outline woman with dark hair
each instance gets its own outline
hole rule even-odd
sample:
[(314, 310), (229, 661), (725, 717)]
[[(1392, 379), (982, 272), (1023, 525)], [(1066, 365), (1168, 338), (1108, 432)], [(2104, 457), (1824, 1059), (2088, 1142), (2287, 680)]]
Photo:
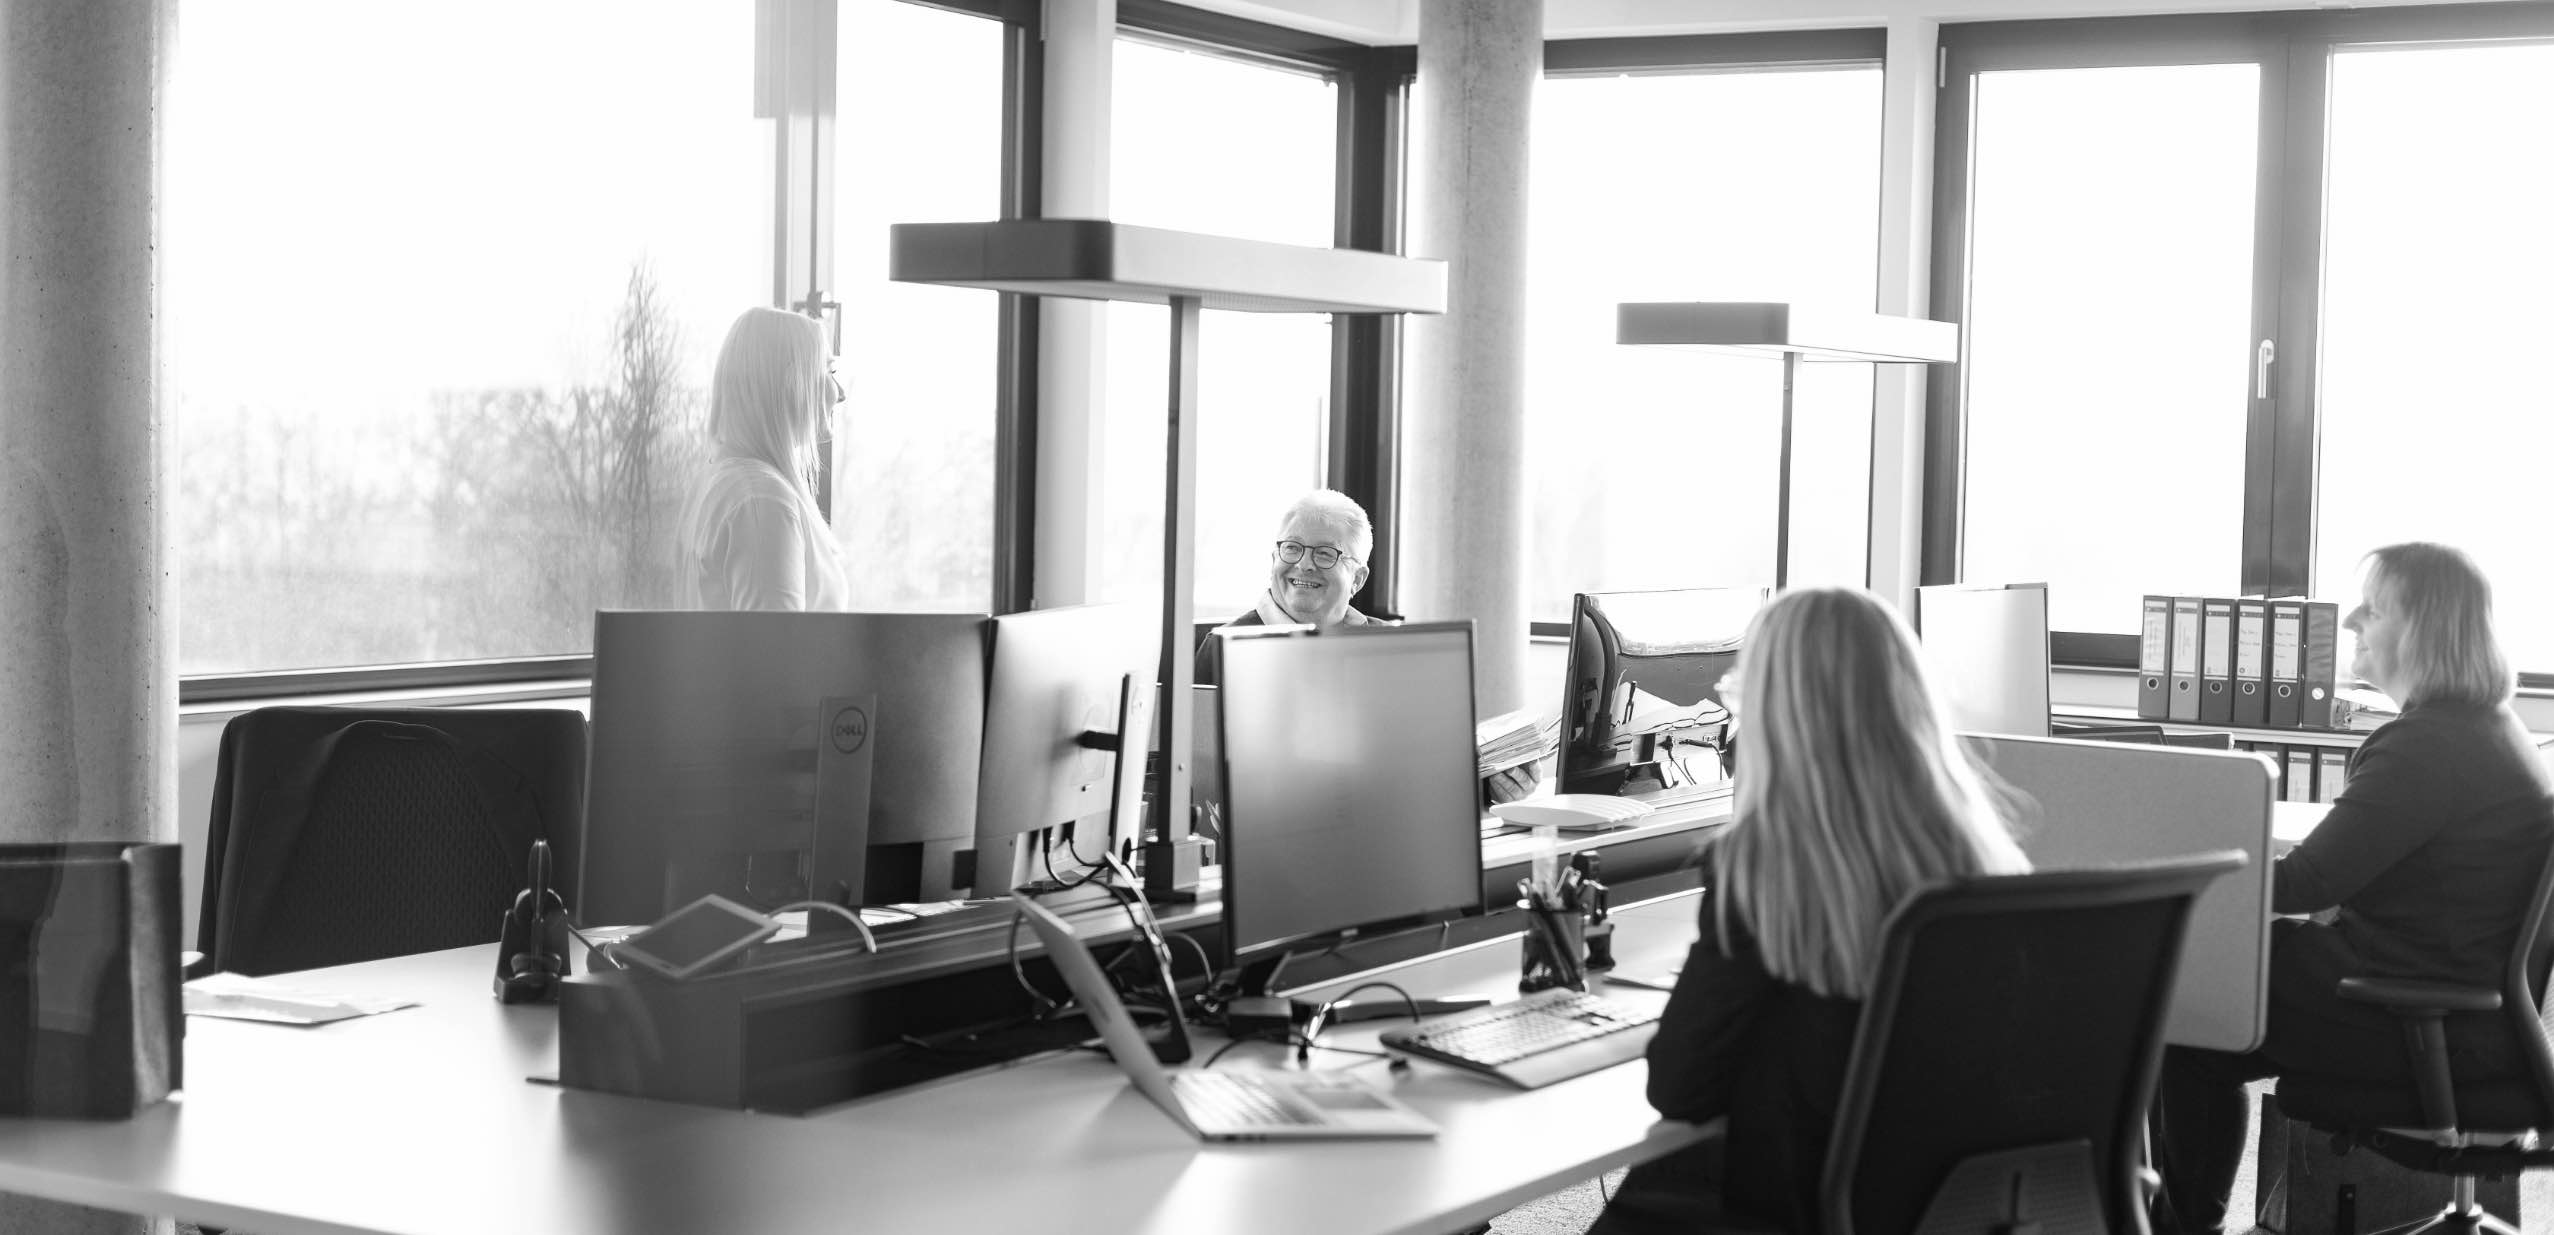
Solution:
[[(2370, 733), (2350, 759), (2347, 785), (2313, 833), (2273, 867), (2272, 908), (2277, 914), (2330, 914), (2330, 922), (2283, 919), (2272, 926), (2267, 1033), (2261, 1047), (2245, 1055), (2171, 1047), (2159, 1086), (2154, 1148), (2164, 1186), (2155, 1203), (2156, 1235), (2221, 1230), (2250, 1119), (2245, 1082), (2294, 1070), (2413, 1084), (2397, 1018), (2381, 1008), (2340, 1000), (2335, 987), (2344, 976), (2384, 976), (2496, 987), (2554, 833), (2542, 804), (2550, 780), (2531, 737), (2511, 706), (2515, 681), (2493, 632), (2489, 584), (2466, 555), (2442, 544), (2404, 543), (2368, 554), (2360, 602), (2344, 621), (2358, 644), (2350, 671), (2402, 705), (2399, 718)], [(2447, 1022), (2448, 1049), (2457, 1076), (2519, 1075), (2526, 1064), (2498, 1018), (2465, 1017)]]

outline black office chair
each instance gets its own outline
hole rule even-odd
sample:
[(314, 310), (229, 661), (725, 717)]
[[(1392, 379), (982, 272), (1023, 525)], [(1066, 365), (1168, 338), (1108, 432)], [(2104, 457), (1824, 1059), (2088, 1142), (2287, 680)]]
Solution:
[(1822, 1182), (1823, 1227), (1831, 1235), (2016, 1231), (2144, 1233), (2148, 1175), (2143, 1165), (2143, 1124), (2160, 1065), (2165, 1017), (2191, 904), (2208, 882), (2243, 865), (2241, 852), (2227, 851), (2112, 868), (1973, 879), (1916, 894), (1890, 916), (1872, 991), (1864, 1004)]
[(570, 906), (582, 815), (586, 741), (584, 717), (569, 709), (270, 707), (238, 715), (224, 728), (217, 767), (197, 939), (204, 970), (262, 975), (496, 941), (525, 871), (530, 843), (547, 838)]
[[(2281, 1077), (2276, 1096), (2282, 1113), (2333, 1134), (2338, 1150), (2365, 1147), (2407, 1168), (2452, 1176), (2452, 1200), (2441, 1213), (2385, 1233), (2486, 1231), (2520, 1235), (2516, 1226), (2485, 1212), (2477, 1202), (2477, 1181), (2554, 1163), (2554, 1051), (2547, 1042), (2549, 968), (2554, 968), (2554, 853), (2540, 873), (2500, 989), (2382, 978), (2346, 978), (2338, 986), (2342, 998), (2381, 1006), (2399, 1017), (2415, 1080), (2415, 1090), (2356, 1078), (2293, 1073)], [(2500, 1015), (2521, 1044), (2527, 1068), (2522, 1076), (2452, 1076), (2444, 1029), (2450, 1015)]]

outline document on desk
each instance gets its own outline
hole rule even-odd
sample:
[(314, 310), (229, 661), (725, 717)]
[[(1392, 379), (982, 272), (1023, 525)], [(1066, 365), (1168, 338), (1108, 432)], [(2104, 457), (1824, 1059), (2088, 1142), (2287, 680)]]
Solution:
[(391, 998), (355, 998), (278, 984), (266, 979), (223, 973), (189, 981), (182, 986), (185, 1014), (300, 1025), (315, 1025), (416, 1006), (418, 1000)]

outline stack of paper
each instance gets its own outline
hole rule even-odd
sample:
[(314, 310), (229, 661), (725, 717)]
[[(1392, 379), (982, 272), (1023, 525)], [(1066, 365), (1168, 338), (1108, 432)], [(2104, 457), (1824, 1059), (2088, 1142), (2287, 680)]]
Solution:
[(1510, 712), (1482, 721), (1476, 727), (1476, 745), (1479, 774), (1484, 777), (1542, 758), (1557, 750), (1560, 720), (1557, 713), (1545, 716), (1530, 708)]
[(380, 1013), (416, 1005), (416, 1000), (400, 998), (362, 998), (314, 991), (300, 987), (221, 972), (187, 982), (182, 985), (184, 1014), (309, 1025)]

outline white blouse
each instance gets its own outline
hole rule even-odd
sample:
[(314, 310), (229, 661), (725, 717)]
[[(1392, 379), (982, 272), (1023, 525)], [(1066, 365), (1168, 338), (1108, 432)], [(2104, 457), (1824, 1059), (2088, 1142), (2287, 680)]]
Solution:
[(725, 610), (849, 610), (852, 598), (840, 547), (811, 495), (767, 462), (726, 456), (711, 463), (694, 493), (684, 518), (683, 537), (694, 608)]

